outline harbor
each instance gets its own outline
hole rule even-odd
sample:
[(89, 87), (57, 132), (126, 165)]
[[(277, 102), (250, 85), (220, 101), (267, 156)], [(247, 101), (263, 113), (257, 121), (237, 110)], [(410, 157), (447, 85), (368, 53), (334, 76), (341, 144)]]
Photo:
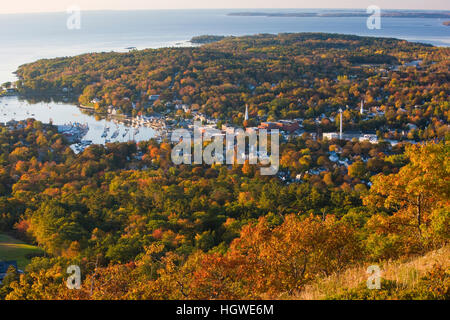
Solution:
[(33, 103), (20, 99), (16, 96), (5, 96), (0, 98), (0, 122), (5, 124), (33, 118), (44, 123), (50, 123), (58, 127), (58, 131), (63, 134), (68, 138), (69, 142), (73, 142), (72, 149), (77, 153), (83, 151), (85, 147), (91, 144), (103, 144), (115, 142), (140, 141), (144, 141), (161, 136), (155, 129), (150, 126), (151, 122), (141, 120), (123, 119), (112, 117), (104, 117), (87, 112), (72, 104), (53, 102), (41, 102)]

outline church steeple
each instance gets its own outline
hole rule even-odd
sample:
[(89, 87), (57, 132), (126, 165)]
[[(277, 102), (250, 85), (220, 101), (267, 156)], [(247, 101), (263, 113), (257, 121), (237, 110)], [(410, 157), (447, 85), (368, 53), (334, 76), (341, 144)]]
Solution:
[(248, 109), (248, 105), (246, 105), (245, 115), (244, 120), (247, 121), (249, 120)]

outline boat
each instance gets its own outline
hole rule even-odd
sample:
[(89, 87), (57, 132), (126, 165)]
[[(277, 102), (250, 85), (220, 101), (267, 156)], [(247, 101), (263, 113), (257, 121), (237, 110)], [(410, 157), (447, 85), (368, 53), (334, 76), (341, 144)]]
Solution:
[(105, 126), (104, 130), (101, 136), (102, 138), (106, 138), (107, 137), (107, 133), (109, 129), (105, 124)]
[(112, 134), (111, 139), (115, 139), (119, 134), (119, 130), (117, 130)]

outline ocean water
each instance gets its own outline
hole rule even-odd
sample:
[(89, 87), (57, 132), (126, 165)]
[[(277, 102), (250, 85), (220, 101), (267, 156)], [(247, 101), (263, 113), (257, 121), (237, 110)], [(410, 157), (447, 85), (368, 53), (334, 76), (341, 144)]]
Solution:
[[(382, 18), (380, 30), (369, 30), (366, 26), (366, 18), (360, 17), (349, 18), (329, 17), (290, 18), (282, 17), (249, 17), (227, 16), (228, 13), (246, 11), (241, 9), (228, 10), (168, 10), (146, 11), (81, 11), (81, 28), (77, 30), (68, 30), (67, 25), (68, 13), (15, 14), (11, 15), (0, 15), (0, 83), (16, 79), (13, 73), (19, 65), (39, 59), (74, 55), (90, 52), (115, 51), (126, 51), (126, 47), (135, 47), (139, 49), (189, 45), (188, 40), (194, 36), (206, 34), (223, 35), (248, 35), (262, 33), (303, 32), (325, 32), (387, 37), (391, 37), (443, 46), (450, 46), (450, 27), (442, 26), (443, 19)], [(321, 10), (253, 10), (248, 11), (271, 12), (317, 12)]]
[[(14, 96), (9, 96), (5, 97), (0, 97), (0, 123), (5, 123), (11, 120), (19, 121), (33, 118), (44, 123), (52, 123), (55, 125), (64, 125), (72, 123), (88, 124), (89, 130), (83, 138), (83, 140), (90, 140), (95, 144), (105, 144), (107, 138), (110, 142), (145, 141), (157, 137), (158, 133), (153, 129), (149, 127), (141, 126), (138, 129), (110, 118), (101, 117), (86, 113), (76, 106), (72, 104), (56, 102), (42, 102), (32, 103)], [(106, 127), (110, 128), (106, 137), (101, 137)], [(112, 138), (113, 133), (117, 131), (118, 133), (117, 137)]]

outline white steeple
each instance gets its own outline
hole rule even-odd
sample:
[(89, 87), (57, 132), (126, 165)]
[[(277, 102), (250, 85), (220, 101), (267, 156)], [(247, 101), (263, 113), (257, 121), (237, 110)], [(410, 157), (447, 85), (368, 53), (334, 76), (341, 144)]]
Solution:
[(364, 112), (364, 100), (361, 100), (360, 114), (362, 115)]
[(245, 115), (245, 119), (244, 117), (245, 121), (247, 121), (249, 120), (248, 109), (248, 105), (246, 105)]
[(339, 137), (341, 141), (343, 137), (343, 129), (342, 114), (343, 111), (341, 107), (339, 110), (340, 116), (340, 132)]

